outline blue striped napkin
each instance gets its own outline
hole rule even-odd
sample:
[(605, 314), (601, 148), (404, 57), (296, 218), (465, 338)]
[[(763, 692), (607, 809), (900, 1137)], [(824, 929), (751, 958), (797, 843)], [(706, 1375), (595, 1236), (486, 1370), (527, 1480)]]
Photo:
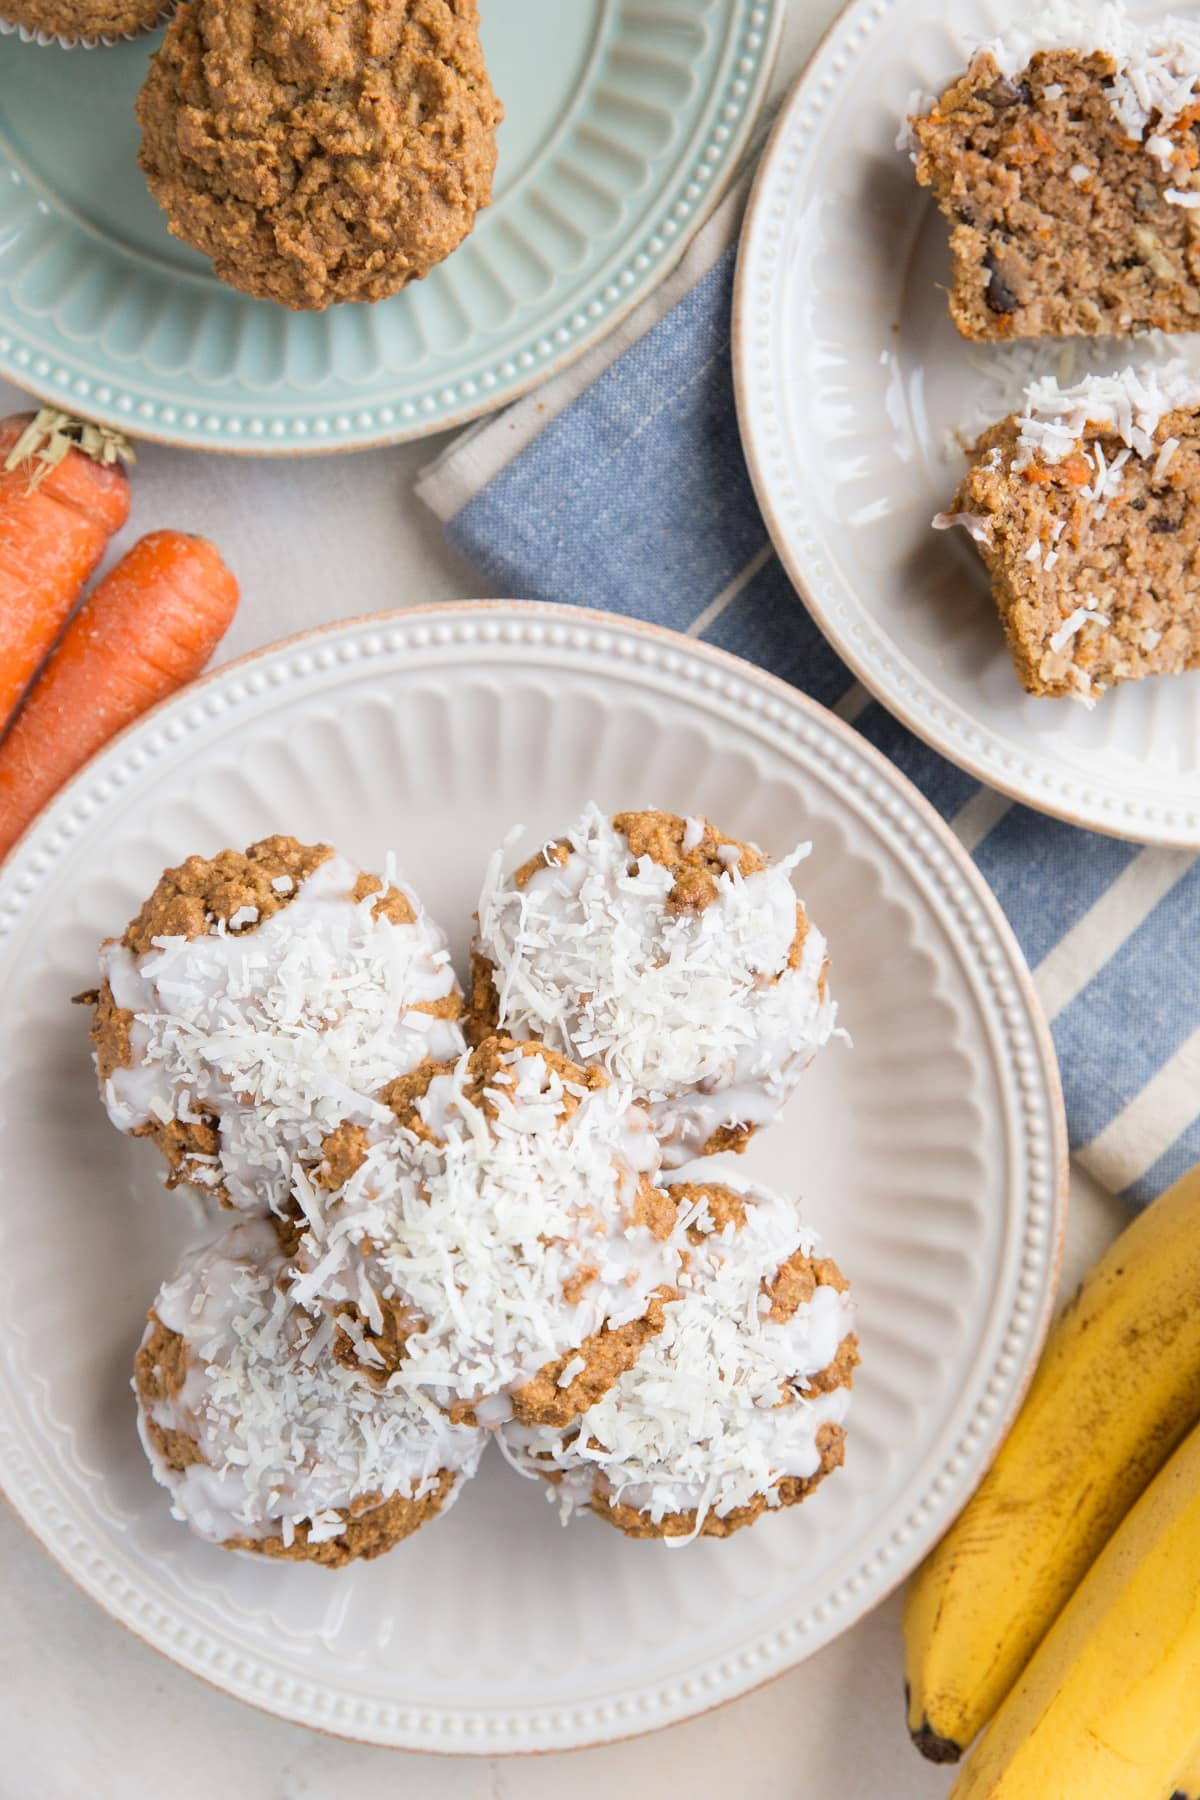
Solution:
[(449, 537), (503, 594), (585, 603), (668, 626), (737, 653), (792, 683), (848, 720), (920, 788), (970, 851), (1015, 928), (1051, 1022), (1063, 1078), (1072, 1149), (1094, 1178), (1135, 1206), (1146, 1203), (1200, 1158), (1200, 859), (1186, 852), (1141, 848), (1050, 820), (985, 788), (910, 734), (860, 687), (796, 600), (759, 515), (741, 452), (732, 389), (729, 323), (740, 193), (721, 207), (668, 284), (599, 351), (534, 396), (460, 438), (420, 479), (418, 494), (442, 519)]

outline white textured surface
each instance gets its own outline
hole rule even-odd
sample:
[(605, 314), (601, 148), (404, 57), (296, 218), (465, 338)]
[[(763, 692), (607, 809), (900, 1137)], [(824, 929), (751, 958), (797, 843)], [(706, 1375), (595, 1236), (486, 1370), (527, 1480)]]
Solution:
[[(124, 736), (55, 802), (0, 877), (0, 961), (11, 1055), (0, 1086), (0, 1158), (10, 1193), (39, 1193), (39, 1205), (0, 1217), (0, 1463), (9, 1496), (80, 1582), (130, 1627), (198, 1673), (285, 1716), (380, 1742), (443, 1749), (557, 1747), (592, 1742), (689, 1715), (799, 1661), (888, 1591), (925, 1550), (978, 1477), (1019, 1391), (1051, 1298), (1062, 1119), (1015, 950), (984, 885), (947, 830), (880, 757), (785, 686), (692, 642), (575, 611), (503, 607), (406, 614), (333, 631), (220, 674)], [(285, 821), (303, 841), (320, 841), (333, 821), (344, 853), (370, 867), (393, 834), (462, 958), (484, 849), (510, 817), (546, 836), (591, 795), (609, 811), (643, 788), (677, 812), (702, 811), (776, 856), (801, 835), (814, 843), (805, 886), (815, 916), (825, 918), (853, 1053), (830, 1054), (812, 1068), (783, 1121), (739, 1165), (775, 1185), (804, 1185), (806, 1214), (856, 1289), (863, 1360), (847, 1469), (804, 1506), (733, 1540), (672, 1556), (604, 1532), (549, 1532), (538, 1496), (486, 1469), (436, 1533), (333, 1586), (318, 1570), (248, 1567), (173, 1527), (133, 1448), (123, 1370), (169, 1252), (194, 1227), (157, 1189), (142, 1147), (110, 1132), (95, 1101), (81, 1021), (63, 1001), (82, 987), (105, 922), (128, 917), (164, 861), (253, 839)], [(381, 817), (381, 770), (397, 812)]]
[[(923, 1762), (909, 1747), (903, 1727), (897, 1596), (801, 1668), (734, 1704), (659, 1734), (597, 1750), (496, 1764), (361, 1748), (271, 1719), (221, 1695), (149, 1651), (73, 1588), (10, 1513), (0, 1508), (0, 1713), (6, 1734), (0, 1796), (17, 1800), (36, 1792), (59, 1800), (137, 1800), (170, 1787), (173, 1800), (206, 1800), (226, 1790), (253, 1800), (320, 1800), (347, 1793), (376, 1800), (559, 1800), (565, 1790), (581, 1800), (660, 1796), (666, 1776), (693, 1800), (727, 1800), (735, 1794), (789, 1795), (802, 1757), (809, 1793), (865, 1800), (937, 1800), (952, 1784), (953, 1772)], [(425, 509), (406, 502), (409, 482), (432, 451), (429, 444), (284, 467), (251, 461), (234, 464), (149, 448), (139, 461), (134, 531), (169, 522), (215, 532), (247, 589), (228, 653), (348, 611), (478, 592), (478, 580), (445, 545)], [(1086, 1177), (1074, 1171), (1064, 1290), (1120, 1225), (1122, 1209)], [(836, 9), (828, 0), (791, 0), (775, 90), (778, 95)], [(20, 398), (0, 386), (4, 411)]]
[[(741, 252), (735, 358), (742, 432), (757, 492), (778, 550), (821, 625), (861, 680), (917, 733), (990, 784), (1044, 811), (1139, 841), (1200, 847), (1200, 672), (1127, 684), (1092, 710), (1024, 695), (1013, 669), (981, 564), (965, 534), (930, 531), (931, 517), (948, 505), (964, 463), (950, 434), (978, 431), (985, 394), (1001, 419), (1034, 370), (1055, 372), (1062, 346), (970, 346), (950, 324), (943, 290), (950, 278), (945, 224), (895, 145), (896, 128), (916, 90), (938, 91), (966, 65), (966, 45), (996, 35), (1029, 12), (1015, 0), (853, 0), (785, 107), (756, 186)], [(1128, 340), (1082, 347), (1081, 358), (1110, 372), (1131, 355)], [(1133, 5), (1139, 19), (1162, 14), (1165, 5)], [(1200, 340), (1179, 340), (1194, 369)]]

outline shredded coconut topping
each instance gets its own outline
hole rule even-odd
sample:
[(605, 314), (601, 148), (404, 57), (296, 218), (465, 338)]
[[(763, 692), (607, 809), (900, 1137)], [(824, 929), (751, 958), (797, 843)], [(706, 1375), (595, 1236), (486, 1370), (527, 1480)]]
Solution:
[(509, 1414), (508, 1394), (602, 1328), (642, 1318), (656, 1289), (673, 1281), (680, 1256), (675, 1238), (661, 1243), (635, 1215), (642, 1179), (657, 1174), (659, 1156), (649, 1120), (627, 1089), (611, 1083), (592, 1090), (563, 1077), (534, 1045), (509, 1048), (482, 1095), (472, 1092), (474, 1059), (469, 1053), (433, 1075), (416, 1106), (424, 1132), (397, 1125), (372, 1143), (361, 1166), (332, 1198), (297, 1176), (296, 1196), (307, 1218), (293, 1297), (304, 1304), (356, 1305), (369, 1320), (381, 1296), (402, 1306), (415, 1323), (391, 1386), (429, 1391), (441, 1404), (474, 1403), (481, 1423), (496, 1424)]
[[(314, 1544), (340, 1534), (344, 1511), (365, 1496), (423, 1498), (436, 1487), (443, 1470), (458, 1478), (441, 1506), (448, 1507), (481, 1458), (487, 1434), (451, 1421), (420, 1393), (382, 1391), (332, 1358), (333, 1320), (315, 1320), (292, 1303), (281, 1280), (285, 1265), (271, 1224), (264, 1219), (248, 1219), (185, 1259), (153, 1303), (159, 1321), (184, 1339), (185, 1375), (177, 1395), (152, 1402), (147, 1415), (139, 1395), (139, 1430), (155, 1476), (171, 1493), (173, 1514), (209, 1541), (279, 1537), (289, 1546), (301, 1524)], [(194, 1441), (203, 1459), (180, 1470), (171, 1468), (148, 1428), (148, 1422)]]
[(1023, 72), (1036, 51), (1073, 49), (1085, 54), (1100, 52), (1113, 62), (1115, 74), (1107, 96), (1113, 114), (1128, 138), (1140, 141), (1154, 128), (1144, 147), (1169, 168), (1181, 147), (1163, 135), (1193, 106), (1200, 81), (1200, 25), (1194, 20), (1171, 15), (1143, 23), (1131, 19), (1123, 6), (1110, 0), (1096, 7), (1085, 0), (1052, 0), (1051, 4), (1028, 10), (1025, 22), (999, 38), (980, 44), (975, 54), (989, 52), (1001, 70), (1010, 79)]
[(109, 1116), (118, 1128), (128, 1132), (152, 1119), (194, 1124), (215, 1117), (221, 1142), (218, 1161), (189, 1156), (186, 1178), (246, 1210), (279, 1209), (288, 1198), (293, 1162), (319, 1159), (322, 1139), (341, 1121), (376, 1122), (390, 1117), (373, 1097), (381, 1087), (429, 1057), (452, 1058), (464, 1045), (460, 1026), (415, 1008), (459, 992), (444, 935), (405, 888), (415, 918), (399, 924), (375, 912), (375, 895), (356, 902), (349, 897), (360, 872), (339, 855), (319, 864), (288, 904), (251, 929), (231, 932), (221, 921), (205, 936), (157, 938), (151, 951), (137, 956), (116, 940), (101, 947), (101, 967), (117, 1005), (132, 1012), (132, 1066), (115, 1070), (102, 1089)]
[(666, 1515), (697, 1510), (696, 1534), (709, 1510), (721, 1518), (761, 1496), (777, 1506), (780, 1480), (812, 1477), (822, 1463), (816, 1435), (824, 1424), (844, 1421), (850, 1396), (846, 1387), (809, 1395), (810, 1378), (831, 1366), (854, 1321), (849, 1296), (824, 1284), (784, 1323), (771, 1319), (763, 1286), (798, 1249), (811, 1254), (816, 1240), (798, 1225), (794, 1204), (767, 1190), (738, 1184), (746, 1203), (746, 1225), (717, 1232), (704, 1201), (681, 1213), (681, 1226), (699, 1225), (706, 1233), (681, 1279), (682, 1296), (666, 1306), (664, 1331), (649, 1342), (634, 1366), (567, 1432), (508, 1424), (500, 1436), (505, 1455), (523, 1473), (561, 1476), (551, 1495), (561, 1503), (564, 1519), (598, 1495), (631, 1507), (659, 1524)]
[(933, 530), (944, 531), (959, 527), (965, 530), (974, 542), (988, 545), (992, 544), (993, 534), (992, 521), (984, 516), (967, 511), (941, 511), (933, 517), (931, 523)]
[[(1088, 425), (1117, 433), (1128, 450), (1143, 458), (1155, 450), (1155, 434), (1163, 416), (1174, 410), (1200, 406), (1200, 379), (1179, 359), (1159, 368), (1124, 368), (1111, 375), (1091, 374), (1071, 386), (1063, 386), (1051, 375), (1034, 381), (1025, 389), (1025, 406), (1019, 417), (1018, 451), (1012, 466), (1017, 471), (1036, 459), (1054, 465), (1078, 449)], [(1101, 493), (1108, 484), (1102, 452), (1095, 464)]]
[(1108, 616), (1093, 607), (1077, 607), (1049, 639), (1049, 647), (1054, 653), (1062, 650), (1082, 629), (1089, 621), (1107, 629), (1111, 622)]
[(575, 1060), (602, 1066), (646, 1101), (663, 1145), (664, 1164), (675, 1167), (700, 1151), (716, 1129), (729, 1125), (772, 1122), (804, 1069), (835, 1031), (836, 1007), (821, 991), (827, 946), (810, 921), (798, 967), (788, 967), (797, 930), (797, 900), (790, 875), (809, 847), (759, 872), (742, 876), (732, 845), (713, 900), (701, 910), (667, 908), (675, 875), (647, 856), (632, 867), (628, 839), (593, 805), (566, 836), (571, 850), (564, 864), (548, 863), (520, 887), (503, 874), (503, 850), (491, 859), (479, 904), (477, 948), (493, 965), (502, 1025), (518, 1036), (535, 1036)]

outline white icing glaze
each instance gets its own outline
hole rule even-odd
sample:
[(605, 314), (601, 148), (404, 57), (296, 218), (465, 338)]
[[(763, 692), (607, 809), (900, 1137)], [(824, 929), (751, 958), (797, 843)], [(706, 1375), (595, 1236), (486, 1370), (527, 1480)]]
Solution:
[[(642, 1317), (655, 1290), (678, 1273), (678, 1243), (659, 1241), (633, 1217), (641, 1176), (658, 1172), (658, 1149), (648, 1118), (624, 1087), (568, 1088), (534, 1045), (508, 1052), (500, 1075), (489, 1088), (487, 1109), (470, 1098), (470, 1055), (434, 1078), (417, 1109), (434, 1142), (397, 1125), (376, 1135), (361, 1166), (332, 1197), (297, 1175), (296, 1195), (309, 1224), (299, 1252), (295, 1297), (306, 1305), (353, 1303), (371, 1323), (381, 1295), (411, 1308), (424, 1327), (409, 1337), (393, 1386), (426, 1389), (442, 1404), (477, 1401), (480, 1422), (496, 1426), (509, 1414), (508, 1394), (607, 1324), (620, 1325)], [(563, 1291), (573, 1277), (589, 1268), (597, 1271), (572, 1300)], [(359, 1352), (365, 1362), (380, 1359), (368, 1340)], [(580, 1104), (568, 1115), (565, 1105), (574, 1093)]]
[(343, 1119), (368, 1124), (391, 1117), (372, 1097), (387, 1083), (425, 1059), (455, 1057), (464, 1046), (460, 1025), (412, 1009), (459, 992), (443, 934), (405, 887), (416, 918), (400, 925), (374, 913), (375, 895), (354, 903), (350, 896), (360, 871), (338, 855), (317, 866), (286, 907), (242, 933), (220, 927), (196, 938), (164, 937), (139, 957), (115, 940), (101, 946), (101, 967), (117, 1005), (135, 1014), (130, 1039), (134, 1066), (117, 1069), (101, 1088), (110, 1119), (127, 1132), (151, 1119), (194, 1121), (203, 1110), (218, 1120), (220, 1148), (218, 1159), (189, 1158), (187, 1177), (246, 1210), (279, 1209), (288, 1196), (293, 1162), (319, 1157), (321, 1140)]
[(476, 1468), (486, 1443), (485, 1433), (452, 1423), (421, 1394), (383, 1392), (332, 1358), (333, 1320), (315, 1320), (291, 1302), (281, 1277), (285, 1265), (269, 1220), (247, 1219), (184, 1260), (153, 1303), (159, 1320), (186, 1341), (186, 1376), (177, 1396), (152, 1404), (149, 1417), (163, 1429), (183, 1433), (196, 1442), (206, 1461), (173, 1471), (153, 1443), (139, 1399), (139, 1432), (156, 1478), (171, 1494), (173, 1514), (207, 1540), (278, 1537), (290, 1545), (298, 1525), (307, 1523), (312, 1543), (336, 1536), (343, 1526), (339, 1513), (364, 1496), (422, 1498), (436, 1486), (440, 1471), (449, 1470), (458, 1478), (442, 1505), (443, 1512)]
[(501, 1024), (516, 1036), (534, 1035), (575, 1060), (601, 1065), (646, 1102), (662, 1142), (664, 1166), (677, 1167), (697, 1154), (718, 1126), (773, 1122), (804, 1069), (834, 1032), (837, 1008), (818, 991), (827, 946), (810, 921), (799, 967), (788, 969), (798, 906), (790, 875), (808, 847), (754, 875), (740, 876), (733, 847), (716, 899), (702, 910), (667, 911), (665, 901), (674, 881), (670, 871), (645, 856), (631, 874), (628, 840), (592, 805), (567, 836), (572, 849), (565, 865), (547, 864), (520, 888), (502, 873), (503, 851), (492, 857), (480, 901), (477, 948), (495, 965)]
[(697, 1532), (709, 1510), (721, 1518), (761, 1496), (778, 1505), (778, 1482), (787, 1477), (811, 1478), (821, 1464), (817, 1435), (824, 1423), (842, 1424), (850, 1403), (847, 1388), (804, 1397), (805, 1379), (829, 1367), (854, 1323), (850, 1297), (822, 1284), (785, 1324), (768, 1319), (762, 1286), (798, 1248), (811, 1254), (816, 1240), (799, 1226), (793, 1203), (763, 1188), (727, 1182), (745, 1196), (747, 1217), (744, 1229), (716, 1234), (706, 1208), (681, 1214), (681, 1229), (694, 1222), (710, 1230), (681, 1279), (682, 1297), (666, 1305), (664, 1330), (646, 1344), (638, 1361), (582, 1418), (565, 1431), (507, 1424), (500, 1441), (508, 1459), (525, 1475), (553, 1473), (562, 1478), (552, 1492), (566, 1518), (600, 1492), (658, 1522), (671, 1513), (697, 1511)]

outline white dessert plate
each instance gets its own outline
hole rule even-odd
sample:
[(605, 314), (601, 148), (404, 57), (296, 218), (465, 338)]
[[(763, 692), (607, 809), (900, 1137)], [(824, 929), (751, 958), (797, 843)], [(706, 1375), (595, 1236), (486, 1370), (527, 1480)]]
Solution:
[[(831, 29), (782, 110), (757, 179), (742, 239), (735, 306), (734, 359), (742, 437), (759, 501), (779, 554), (818, 624), (866, 687), (913, 731), (983, 781), (1043, 811), (1090, 828), (1144, 842), (1200, 849), (1200, 673), (1126, 684), (1089, 711), (1077, 702), (1026, 697), (1015, 675), (981, 563), (963, 532), (934, 533), (930, 518), (947, 505), (965, 463), (955, 433), (970, 436), (1011, 409), (1032, 372), (1058, 372), (1064, 349), (1076, 368), (1115, 367), (1146, 353), (1133, 343), (974, 347), (958, 336), (945, 307), (949, 262), (946, 225), (894, 140), (916, 91), (939, 92), (966, 64), (969, 47), (1029, 18), (1029, 6), (1003, 0), (852, 0)], [(1136, 4), (1129, 10), (1146, 18), (1170, 9)]]
[[(887, 762), (826, 712), (747, 664), (684, 638), (576, 609), (484, 603), (409, 611), (343, 624), (263, 651), (212, 676), (117, 740), (49, 808), (0, 874), (0, 1030), (0, 1475), (11, 1502), (54, 1558), (109, 1613), (171, 1659), (234, 1695), (290, 1720), (383, 1745), (482, 1754), (566, 1748), (625, 1736), (696, 1714), (794, 1665), (847, 1627), (902, 1578), (968, 1497), (1016, 1407), (1048, 1320), (1063, 1222), (1066, 1136), (1049, 1038), (1014, 941), (977, 873), (933, 812)], [(393, 846), (463, 958), (487, 852), (520, 820), (536, 844), (595, 797), (606, 808), (645, 804), (700, 810), (778, 853), (811, 838), (801, 891), (830, 938), (836, 990), (855, 1048), (832, 1045), (816, 1063), (777, 1129), (754, 1142), (741, 1167), (793, 1190), (856, 1288), (862, 1351), (845, 1466), (807, 1503), (729, 1539), (675, 1548), (631, 1541), (590, 1518), (563, 1530), (540, 1484), (517, 1478), (494, 1451), (450, 1515), (380, 1561), (337, 1572), (235, 1556), (196, 1540), (172, 1518), (138, 1448), (128, 1374), (147, 1305), (180, 1250), (214, 1228), (158, 1186), (154, 1152), (111, 1131), (97, 1099), (83, 1016), (68, 999), (94, 980), (97, 939), (123, 925), (166, 863), (280, 830), (333, 841), (368, 866)]]

